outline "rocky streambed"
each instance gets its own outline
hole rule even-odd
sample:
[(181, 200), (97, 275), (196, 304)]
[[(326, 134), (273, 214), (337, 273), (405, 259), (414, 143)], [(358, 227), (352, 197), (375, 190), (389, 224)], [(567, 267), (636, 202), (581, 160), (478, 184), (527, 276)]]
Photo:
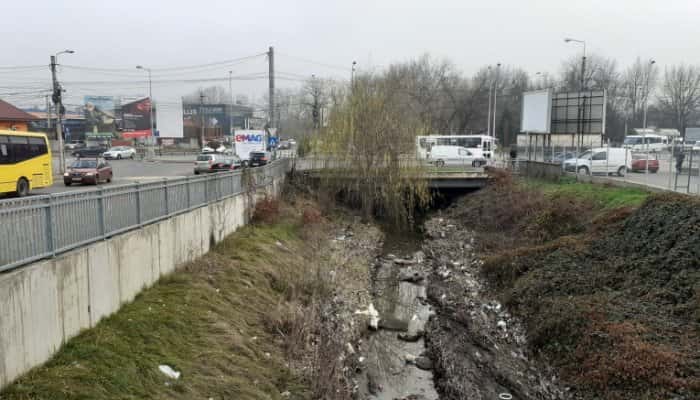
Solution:
[(410, 240), (401, 243), (401, 238), (389, 238), (385, 241), (383, 254), (376, 259), (371, 274), (371, 306), (361, 312), (367, 315), (370, 332), (361, 344), (362, 368), (358, 373), (356, 398), (385, 400), (406, 399), (569, 399), (567, 391), (559, 385), (551, 369), (535, 360), (526, 347), (527, 340), (522, 327), (501, 304), (488, 298), (479, 274), (480, 262), (473, 252), (474, 233), (440, 216), (425, 221), (425, 235), (422, 241)]

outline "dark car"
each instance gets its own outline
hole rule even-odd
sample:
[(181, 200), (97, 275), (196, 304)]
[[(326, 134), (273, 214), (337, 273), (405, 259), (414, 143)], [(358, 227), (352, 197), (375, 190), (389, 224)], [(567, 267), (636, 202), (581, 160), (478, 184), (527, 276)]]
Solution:
[(92, 159), (79, 159), (73, 162), (68, 168), (64, 174), (64, 183), (67, 187), (74, 183), (98, 184), (102, 181), (110, 183), (113, 177), (113, 172), (111, 167), (105, 160), (98, 158), (94, 158)]
[(73, 157), (79, 158), (92, 157), (96, 157), (101, 156), (104, 152), (108, 150), (107, 148), (100, 146), (91, 146), (89, 147), (81, 148), (75, 150), (71, 153)]
[(265, 152), (257, 151), (250, 153), (249, 162), (248, 164), (252, 167), (265, 165), (271, 161), (271, 156), (270, 152)]

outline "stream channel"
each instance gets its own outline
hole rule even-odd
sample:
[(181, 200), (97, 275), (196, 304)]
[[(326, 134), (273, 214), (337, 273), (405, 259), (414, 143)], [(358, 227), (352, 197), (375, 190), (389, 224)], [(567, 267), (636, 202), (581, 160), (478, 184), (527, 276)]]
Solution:
[(382, 255), (376, 260), (372, 273), (372, 293), (374, 304), (379, 315), (378, 330), (370, 335), (367, 342), (367, 356), (365, 372), (359, 377), (360, 398), (366, 399), (389, 400), (401, 399), (412, 400), (431, 400), (439, 398), (433, 383), (432, 362), (424, 354), (426, 350), (423, 335), (426, 323), (433, 312), (427, 301), (425, 275), (413, 269), (413, 265), (421, 262), (423, 256), (420, 250), (422, 237), (417, 233), (398, 233), (386, 232)]

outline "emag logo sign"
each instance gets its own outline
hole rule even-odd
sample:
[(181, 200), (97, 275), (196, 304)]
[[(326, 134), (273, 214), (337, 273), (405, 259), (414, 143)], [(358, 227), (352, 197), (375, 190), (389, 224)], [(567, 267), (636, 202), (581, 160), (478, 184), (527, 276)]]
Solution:
[(239, 135), (235, 135), (235, 140), (236, 142), (247, 143), (245, 142), (252, 143), (259, 143), (263, 141), (263, 135), (261, 134), (237, 134)]

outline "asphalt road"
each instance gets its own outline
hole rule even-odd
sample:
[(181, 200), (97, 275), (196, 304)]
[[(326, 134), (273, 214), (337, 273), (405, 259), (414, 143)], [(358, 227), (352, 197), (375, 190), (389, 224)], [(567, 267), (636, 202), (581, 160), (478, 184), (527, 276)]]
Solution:
[[(103, 183), (99, 186), (110, 186), (128, 183), (141, 182), (145, 182), (154, 180), (181, 177), (193, 175), (193, 164), (194, 156), (190, 156), (191, 162), (187, 161), (188, 157), (182, 157), (168, 161), (143, 161), (121, 160), (111, 160), (109, 162), (113, 170), (113, 179), (111, 183)], [(36, 189), (32, 191), (33, 195), (82, 190), (94, 188), (94, 185), (77, 185), (65, 186), (62, 179), (62, 175), (58, 172), (54, 173), (54, 185), (48, 188)], [(54, 158), (54, 171), (58, 171), (59, 160)], [(67, 164), (69, 165), (72, 159), (68, 159)]]

